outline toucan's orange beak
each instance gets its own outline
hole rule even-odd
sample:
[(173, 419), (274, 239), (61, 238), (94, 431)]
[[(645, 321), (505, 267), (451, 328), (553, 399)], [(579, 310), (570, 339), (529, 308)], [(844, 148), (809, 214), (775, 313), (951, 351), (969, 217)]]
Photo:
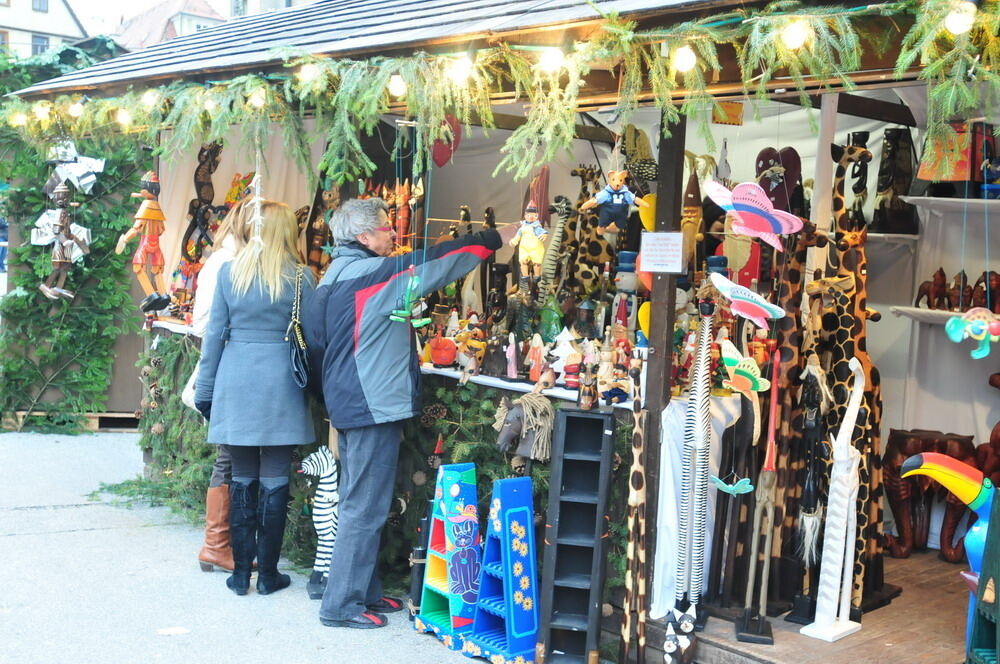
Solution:
[(982, 472), (975, 468), (946, 455), (938, 453), (925, 453), (912, 456), (905, 460), (901, 468), (901, 477), (905, 478), (914, 475), (925, 475), (937, 481), (969, 507), (975, 509), (979, 500), (984, 492), (983, 480), (984, 476)]

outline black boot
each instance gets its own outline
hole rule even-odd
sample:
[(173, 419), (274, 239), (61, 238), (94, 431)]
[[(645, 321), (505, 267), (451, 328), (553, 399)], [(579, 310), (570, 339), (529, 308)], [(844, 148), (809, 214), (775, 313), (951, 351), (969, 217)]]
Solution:
[(257, 550), (257, 522), (259, 485), (255, 479), (248, 484), (234, 480), (229, 485), (230, 497), (230, 532), (234, 566), (233, 574), (227, 579), (227, 586), (238, 595), (247, 595), (253, 563)]
[(260, 505), (258, 511), (259, 518), (258, 525), (257, 555), (258, 567), (257, 589), (259, 594), (266, 595), (290, 586), (290, 576), (278, 572), (277, 566), (280, 555), (284, 531), (287, 518), (287, 508), (289, 497), (289, 488), (287, 484), (274, 488), (262, 488)]

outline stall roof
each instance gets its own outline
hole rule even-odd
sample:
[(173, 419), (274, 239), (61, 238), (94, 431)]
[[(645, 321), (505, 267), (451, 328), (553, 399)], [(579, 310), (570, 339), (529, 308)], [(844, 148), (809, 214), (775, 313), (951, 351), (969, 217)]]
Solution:
[(354, 54), (412, 48), (448, 42), (594, 20), (602, 13), (615, 12), (627, 17), (661, 13), (663, 9), (719, 4), (702, 0), (320, 0), (312, 4), (239, 19), (122, 56), (85, 69), (39, 83), (17, 92), (26, 95), (77, 91), (124, 85), (142, 80), (159, 79), (239, 69), (280, 62), (272, 50), (278, 47), (300, 48), (314, 54)]

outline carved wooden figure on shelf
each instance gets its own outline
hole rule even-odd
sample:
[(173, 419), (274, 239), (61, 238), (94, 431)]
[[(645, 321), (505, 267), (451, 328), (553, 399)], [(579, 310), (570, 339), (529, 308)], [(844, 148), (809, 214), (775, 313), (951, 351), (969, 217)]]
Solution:
[(943, 268), (938, 268), (931, 280), (922, 282), (918, 289), (918, 293), (914, 303), (915, 308), (920, 306), (921, 299), (926, 302), (927, 308), (932, 309), (950, 309), (950, 303), (947, 282), (947, 278)]
[(948, 293), (949, 304), (951, 309), (955, 311), (967, 311), (971, 306), (973, 289), (969, 282), (964, 270), (962, 270), (954, 276), (953, 284)]
[(991, 309), (993, 313), (1000, 313), (1000, 273), (990, 270), (984, 272), (976, 281), (973, 288), (972, 300), (973, 306)]

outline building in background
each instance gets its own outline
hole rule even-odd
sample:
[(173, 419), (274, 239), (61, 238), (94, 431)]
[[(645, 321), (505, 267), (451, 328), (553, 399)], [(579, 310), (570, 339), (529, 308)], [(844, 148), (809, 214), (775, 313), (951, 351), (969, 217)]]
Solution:
[(310, 4), (316, 0), (231, 0), (230, 9), (230, 14), (232, 18), (237, 18), (295, 6)]
[(181, 36), (188, 35), (225, 22), (226, 18), (221, 15), (205, 0), (166, 0), (127, 20), (123, 21), (119, 33), (115, 38), (118, 43), (130, 50), (137, 50)]
[(0, 47), (19, 57), (28, 57), (46, 52), (51, 48), (78, 41), (88, 36), (86, 31), (73, 9), (69, 0), (0, 0)]

